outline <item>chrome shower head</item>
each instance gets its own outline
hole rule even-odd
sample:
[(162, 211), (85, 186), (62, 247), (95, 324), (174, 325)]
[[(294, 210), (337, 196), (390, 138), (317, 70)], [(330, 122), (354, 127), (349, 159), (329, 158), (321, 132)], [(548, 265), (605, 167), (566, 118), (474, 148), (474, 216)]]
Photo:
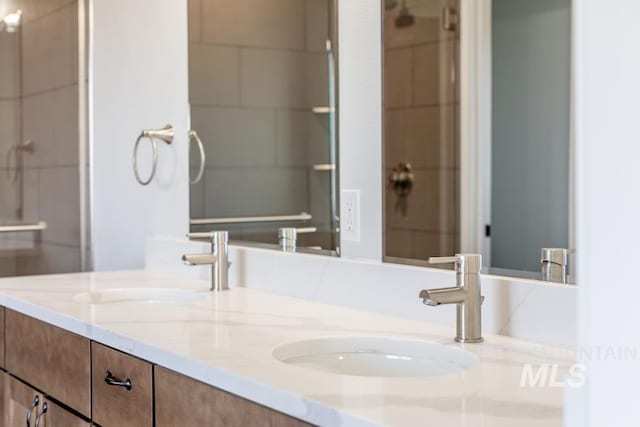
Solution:
[(399, 14), (395, 21), (396, 28), (405, 28), (414, 25), (415, 19), (414, 15), (411, 13), (406, 5), (406, 0), (403, 0), (401, 10), (400, 8)]

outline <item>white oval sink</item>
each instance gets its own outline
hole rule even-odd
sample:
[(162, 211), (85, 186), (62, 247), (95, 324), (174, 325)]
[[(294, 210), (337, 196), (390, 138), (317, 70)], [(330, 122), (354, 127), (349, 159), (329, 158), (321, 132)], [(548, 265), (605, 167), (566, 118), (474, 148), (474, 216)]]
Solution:
[(282, 345), (273, 350), (273, 356), (284, 363), (333, 374), (374, 377), (425, 377), (455, 374), (475, 367), (478, 363), (477, 357), (471, 353), (451, 347), (427, 341), (371, 337), (334, 337), (305, 340)]
[(86, 304), (105, 304), (131, 302), (152, 303), (190, 303), (202, 299), (205, 294), (199, 291), (169, 288), (114, 288), (97, 291), (80, 293), (73, 297), (74, 301)]

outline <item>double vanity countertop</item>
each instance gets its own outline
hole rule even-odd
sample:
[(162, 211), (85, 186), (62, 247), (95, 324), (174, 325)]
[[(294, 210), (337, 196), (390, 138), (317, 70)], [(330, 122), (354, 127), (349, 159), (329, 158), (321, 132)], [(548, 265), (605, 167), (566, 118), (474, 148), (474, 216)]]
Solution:
[[(551, 383), (542, 385), (521, 384), (523, 369), (553, 368), (549, 372), (565, 373), (576, 357), (571, 351), (495, 335), (486, 335), (482, 344), (455, 344), (453, 328), (433, 325), (429, 323), (287, 297), (243, 287), (233, 287), (226, 292), (210, 293), (206, 281), (183, 279), (148, 271), (124, 271), (10, 278), (0, 279), (0, 305), (33, 317), (311, 423), (326, 426), (473, 426), (492, 427), (562, 426), (564, 389)], [(273, 357), (274, 349), (284, 344), (321, 337), (381, 337), (409, 340), (423, 340), (464, 350), (475, 355), (480, 362), (474, 367), (460, 373), (429, 377), (369, 377), (332, 374), (286, 364)], [(81, 294), (116, 288), (176, 288), (198, 291), (201, 297), (195, 301), (179, 303), (116, 302), (92, 304), (77, 297)]]

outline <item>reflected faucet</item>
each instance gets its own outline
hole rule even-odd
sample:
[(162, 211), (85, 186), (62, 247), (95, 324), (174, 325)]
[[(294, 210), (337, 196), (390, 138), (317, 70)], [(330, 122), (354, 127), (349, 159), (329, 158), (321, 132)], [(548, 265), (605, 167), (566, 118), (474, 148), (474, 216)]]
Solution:
[(432, 257), (427, 261), (431, 264), (455, 263), (456, 286), (436, 289), (422, 290), (419, 295), (425, 305), (436, 306), (443, 304), (456, 304), (457, 316), (456, 336), (454, 340), (464, 343), (478, 343), (483, 341), (481, 329), (481, 308), (484, 298), (481, 294), (480, 277), (480, 271), (482, 264), (481, 254), (458, 254), (452, 257)]
[(544, 281), (561, 283), (566, 284), (568, 283), (567, 265), (568, 265), (568, 255), (575, 253), (575, 251), (571, 249), (559, 248), (543, 248), (541, 251), (541, 266), (542, 280)]
[(223, 291), (229, 289), (228, 280), (228, 270), (231, 265), (228, 254), (228, 231), (214, 231), (208, 234), (211, 242), (211, 253), (191, 254), (186, 254), (182, 256), (182, 260), (185, 264), (190, 266), (207, 265), (211, 265), (211, 291)]
[(278, 233), (279, 241), (279, 245), (282, 251), (287, 252), (296, 252), (297, 246), (297, 235), (304, 233), (313, 233), (317, 231), (317, 227), (312, 227), (296, 228), (287, 227), (283, 228), (280, 228)]

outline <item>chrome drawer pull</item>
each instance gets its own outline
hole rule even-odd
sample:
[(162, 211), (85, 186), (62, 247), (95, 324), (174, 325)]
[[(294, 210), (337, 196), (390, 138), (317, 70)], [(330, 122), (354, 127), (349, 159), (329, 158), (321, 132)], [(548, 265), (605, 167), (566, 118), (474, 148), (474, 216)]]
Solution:
[(106, 383), (111, 386), (118, 386), (126, 388), (129, 392), (132, 388), (132, 383), (130, 379), (128, 377), (127, 379), (123, 381), (118, 379), (114, 377), (109, 369), (106, 372), (105, 383)]
[(36, 418), (35, 425), (35, 427), (39, 427), (40, 422), (41, 418), (45, 415), (48, 409), (48, 405), (47, 402), (44, 402), (42, 406), (42, 410), (41, 411)]
[(31, 423), (31, 419), (33, 412), (33, 411), (39, 404), (39, 397), (40, 396), (36, 395), (35, 396), (31, 405), (31, 406), (28, 411), (26, 417), (26, 427), (30, 427)]

